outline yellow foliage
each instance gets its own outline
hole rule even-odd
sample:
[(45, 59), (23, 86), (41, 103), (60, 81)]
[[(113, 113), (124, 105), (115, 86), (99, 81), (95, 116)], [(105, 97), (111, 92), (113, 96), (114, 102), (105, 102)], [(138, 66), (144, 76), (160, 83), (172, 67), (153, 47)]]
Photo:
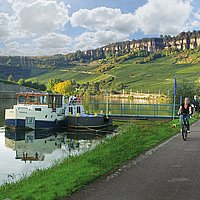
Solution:
[(55, 85), (54, 87), (54, 91), (58, 93), (62, 93), (61, 94), (69, 96), (72, 95), (73, 91), (73, 87), (71, 82), (70, 80), (66, 80), (68, 81), (61, 82)]
[(177, 125), (176, 124), (172, 124), (172, 128), (176, 128)]

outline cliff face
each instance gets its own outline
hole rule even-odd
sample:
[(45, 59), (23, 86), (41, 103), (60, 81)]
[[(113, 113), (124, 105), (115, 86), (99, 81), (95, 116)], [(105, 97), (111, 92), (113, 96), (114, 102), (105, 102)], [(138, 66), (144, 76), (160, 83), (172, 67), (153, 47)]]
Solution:
[(153, 38), (149, 39), (146, 39), (129, 41), (116, 43), (107, 45), (103, 47), (96, 49), (92, 50), (88, 50), (83, 53), (87, 56), (92, 56), (99, 55), (100, 53), (103, 55), (107, 53), (105, 52), (110, 52), (114, 54), (120, 52), (128, 52), (140, 50), (145, 50), (151, 52), (153, 52), (164, 49), (165, 48), (164, 43), (164, 39), (162, 38)]
[(93, 57), (97, 56), (102, 55), (102, 57), (108, 53), (115, 54), (119, 52), (128, 52), (140, 50), (145, 50), (149, 52), (154, 52), (159, 50), (168, 49), (173, 49), (182, 50), (200, 48), (200, 31), (195, 31), (191, 32), (183, 32), (178, 35), (173, 37), (169, 36), (162, 36), (159, 38), (146, 38), (139, 40), (135, 40), (129, 41), (110, 44), (100, 48), (92, 50), (89, 50), (84, 52), (85, 56), (89, 56)]
[(171, 39), (165, 40), (164, 43), (165, 49), (173, 48), (175, 49), (182, 50), (195, 49), (199, 47), (200, 47), (200, 36), (196, 36), (194, 37), (195, 36), (191, 37), (187, 36), (183, 38), (175, 38), (175, 37)]

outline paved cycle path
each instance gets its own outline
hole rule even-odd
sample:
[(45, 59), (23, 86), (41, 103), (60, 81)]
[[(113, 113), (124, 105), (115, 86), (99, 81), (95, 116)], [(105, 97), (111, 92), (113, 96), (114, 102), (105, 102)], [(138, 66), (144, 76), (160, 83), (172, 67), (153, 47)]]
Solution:
[(144, 155), (128, 163), (117, 171), (86, 186), (80, 191), (65, 199), (68, 200), (200, 200), (200, 120), (191, 126), (191, 132), (188, 136), (188, 141), (183, 141), (180, 133), (158, 147), (148, 152)]

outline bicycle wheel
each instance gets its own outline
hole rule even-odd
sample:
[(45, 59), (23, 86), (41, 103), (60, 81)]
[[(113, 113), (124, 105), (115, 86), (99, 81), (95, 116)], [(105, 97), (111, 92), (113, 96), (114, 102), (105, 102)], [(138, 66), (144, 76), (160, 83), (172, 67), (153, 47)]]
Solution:
[(185, 142), (187, 138), (187, 127), (185, 126), (183, 126), (182, 131), (182, 137)]

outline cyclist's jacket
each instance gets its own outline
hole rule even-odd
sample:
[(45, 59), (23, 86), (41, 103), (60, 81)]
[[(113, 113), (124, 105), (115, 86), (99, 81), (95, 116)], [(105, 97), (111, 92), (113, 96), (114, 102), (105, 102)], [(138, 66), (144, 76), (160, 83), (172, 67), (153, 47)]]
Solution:
[(182, 105), (181, 103), (182, 109), (182, 114), (186, 115), (189, 114), (189, 107), (192, 107), (190, 106), (192, 105), (188, 104), (186, 109), (184, 106), (184, 102)]

